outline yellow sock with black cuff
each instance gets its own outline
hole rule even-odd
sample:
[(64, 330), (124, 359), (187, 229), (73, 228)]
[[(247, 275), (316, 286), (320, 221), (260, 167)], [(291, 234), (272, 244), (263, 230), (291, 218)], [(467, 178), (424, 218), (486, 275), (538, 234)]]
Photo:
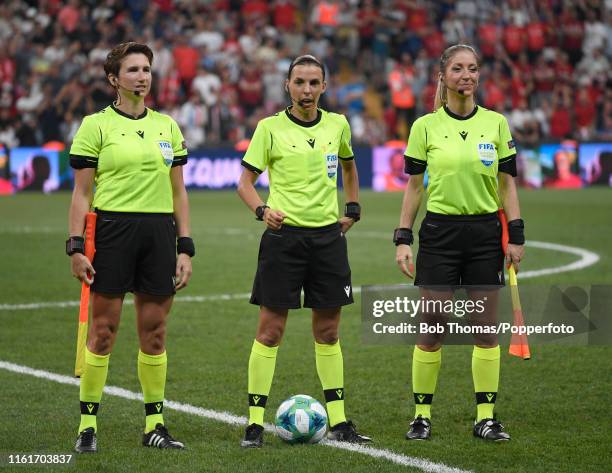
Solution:
[(320, 344), (315, 341), (315, 351), (317, 372), (323, 388), (330, 427), (346, 421), (344, 406), (343, 358), (341, 348), (339, 341), (333, 344)]
[(433, 352), (424, 351), (417, 346), (415, 346), (413, 354), (412, 373), (412, 377), (413, 391), (415, 403), (415, 418), (420, 415), (425, 418), (431, 419), (431, 406), (439, 372), (441, 365), (441, 348)]
[(80, 378), (80, 402), (81, 416), (79, 428), (79, 433), (84, 430), (90, 427), (97, 431), (97, 414), (103, 391), (107, 378), (110, 354), (104, 355), (98, 355), (91, 352), (86, 347), (85, 352), (85, 366), (82, 374)]
[(141, 386), (143, 394), (145, 406), (145, 433), (152, 431), (158, 423), (164, 424), (163, 413), (163, 405), (167, 372), (167, 356), (166, 352), (156, 355), (152, 355), (146, 354), (139, 350), (138, 357), (138, 376)]
[(482, 348), (474, 345), (472, 360), (472, 371), (477, 407), (477, 422), (486, 418), (492, 418), (498, 390), (500, 367), (500, 348), (499, 345), (493, 348)]
[(278, 346), (270, 347), (263, 344), (256, 340), (254, 340), (249, 360), (248, 375), (249, 425), (254, 423), (263, 426), (264, 422), (264, 413), (274, 374), (277, 354), (278, 350)]

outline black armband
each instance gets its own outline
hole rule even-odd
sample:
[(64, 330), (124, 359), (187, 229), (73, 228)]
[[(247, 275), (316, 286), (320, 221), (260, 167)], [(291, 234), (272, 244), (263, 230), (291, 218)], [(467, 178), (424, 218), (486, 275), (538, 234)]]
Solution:
[(69, 157), (69, 161), (70, 165), (73, 169), (97, 168), (98, 162), (98, 158), (94, 157), (75, 155), (71, 154)]
[(355, 202), (346, 202), (345, 207), (344, 216), (353, 219), (357, 223), (360, 219), (361, 211), (361, 207), (359, 203)]
[(512, 176), (513, 177), (517, 177), (517, 172), (516, 155), (513, 155), (506, 158), (500, 159), (498, 165), (498, 172), (503, 172)]
[(75, 253), (79, 253), (84, 254), (84, 238), (80, 236), (70, 236), (66, 241), (66, 254), (71, 257)]
[(524, 228), (524, 221), (521, 219), (516, 219), (509, 222), (508, 223), (509, 244), (522, 245), (525, 243)]
[(404, 172), (406, 174), (413, 175), (417, 175), (422, 174), (426, 171), (427, 163), (424, 161), (407, 156), (404, 156), (404, 163), (405, 161)]
[(413, 230), (409, 228), (401, 227), (394, 230), (393, 239), (394, 244), (397, 246), (401, 244), (410, 245), (414, 242), (413, 234)]
[(179, 237), (177, 240), (177, 255), (182, 253), (186, 254), (192, 258), (195, 254), (195, 248), (193, 240), (189, 237)]

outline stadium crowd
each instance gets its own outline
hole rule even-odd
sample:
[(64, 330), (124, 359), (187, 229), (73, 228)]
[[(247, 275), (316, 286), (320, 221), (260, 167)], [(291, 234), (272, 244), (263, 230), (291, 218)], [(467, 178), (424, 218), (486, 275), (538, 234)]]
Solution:
[(5, 0), (0, 5), (0, 142), (13, 146), (34, 146), (51, 141), (71, 142), (83, 116), (101, 109), (113, 101), (116, 94), (105, 79), (102, 64), (113, 45), (131, 39), (149, 44), (155, 52), (153, 89), (146, 104), (173, 116), (182, 127), (190, 147), (237, 141), (251, 135), (259, 119), (283, 108), (289, 102), (282, 85), (291, 58), (310, 52), (325, 62), (328, 73), (328, 88), (321, 107), (348, 115), (354, 141), (374, 145), (393, 139), (406, 139), (413, 119), (432, 109), (439, 56), (448, 44), (471, 43), (480, 50), (483, 60), (479, 104), (507, 115), (515, 140), (526, 145), (550, 139), (574, 138), (584, 140), (612, 139), (612, 2), (600, 0), (507, 0), (502, 3), (486, 0), (278, 0), (272, 1), (250, 0)]

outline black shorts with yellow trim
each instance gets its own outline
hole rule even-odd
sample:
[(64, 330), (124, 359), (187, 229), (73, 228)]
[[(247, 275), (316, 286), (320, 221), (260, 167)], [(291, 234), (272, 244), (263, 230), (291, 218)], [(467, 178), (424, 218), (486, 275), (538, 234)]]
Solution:
[(259, 249), (258, 265), (250, 301), (252, 304), (280, 309), (292, 309), (301, 307), (301, 291), (304, 290), (304, 307), (318, 309), (335, 308), (353, 303), (350, 266), (348, 261), (347, 242), (337, 222), (327, 226), (315, 228), (308, 228), (283, 225), (280, 230), (266, 229), (262, 236)]
[(173, 214), (116, 212), (97, 210), (95, 245), (96, 250), (93, 262), (95, 273), (91, 290), (98, 293), (117, 294), (132, 292), (163, 296), (169, 296), (175, 294), (176, 252), (176, 232)]
[(425, 287), (444, 287), (455, 288), (463, 286), (474, 286), (495, 288), (505, 286), (503, 269), (504, 259), (501, 243), (502, 228), (497, 213), (478, 215), (446, 215), (427, 212), (419, 231), (419, 248), (417, 257), (415, 285)]

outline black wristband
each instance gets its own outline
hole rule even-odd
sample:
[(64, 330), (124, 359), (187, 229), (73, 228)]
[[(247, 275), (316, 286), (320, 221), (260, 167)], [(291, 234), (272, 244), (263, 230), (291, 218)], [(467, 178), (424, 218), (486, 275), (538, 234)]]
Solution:
[(404, 227), (399, 227), (394, 230), (393, 239), (394, 244), (397, 246), (401, 244), (410, 245), (414, 242), (413, 233), (412, 229)]
[(345, 205), (345, 209), (344, 213), (345, 217), (351, 218), (352, 219), (356, 222), (360, 220), (361, 211), (361, 207), (359, 203), (357, 202), (347, 202)]
[(189, 237), (179, 237), (177, 240), (177, 255), (182, 253), (186, 254), (192, 258), (195, 254), (195, 248), (193, 240)]
[(65, 251), (68, 256), (72, 256), (75, 253), (79, 253), (84, 254), (84, 238), (80, 236), (70, 236), (66, 241), (66, 247)]
[(524, 221), (521, 219), (516, 219), (509, 222), (508, 223), (509, 244), (522, 245), (525, 243), (524, 228)]
[(255, 211), (256, 216), (256, 220), (261, 221), (263, 221), (264, 216), (265, 212), (265, 208), (266, 209), (270, 207), (266, 205), (260, 205), (262, 206), (258, 206)]

